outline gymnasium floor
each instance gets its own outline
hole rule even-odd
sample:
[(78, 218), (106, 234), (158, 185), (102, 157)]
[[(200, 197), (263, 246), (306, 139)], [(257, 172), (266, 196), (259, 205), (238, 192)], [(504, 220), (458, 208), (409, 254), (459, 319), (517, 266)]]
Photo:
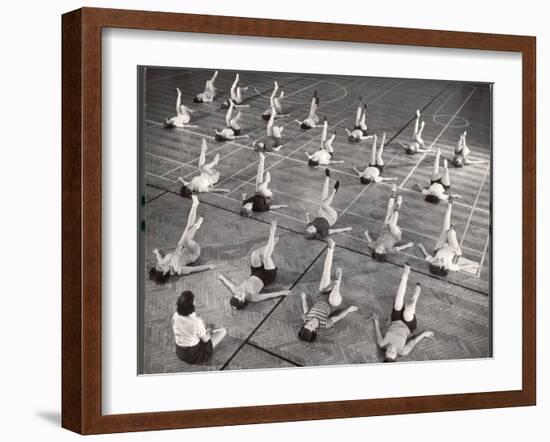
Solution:
[[(344, 129), (353, 127), (358, 95), (368, 104), (368, 129), (387, 136), (384, 176), (396, 178), (403, 200), (399, 221), (405, 241), (421, 242), (431, 251), (439, 235), (446, 204), (429, 205), (412, 186), (429, 184), (434, 154), (406, 155), (398, 142), (408, 142), (413, 130), (415, 109), (420, 109), (426, 124), (423, 135), (427, 147), (441, 147), (443, 155), (451, 156), (461, 131), (468, 130), (467, 142), (474, 158), (489, 159), (491, 147), (491, 91), (489, 85), (443, 81), (258, 72), (240, 72), (240, 86), (249, 86), (240, 123), (248, 139), (224, 143), (213, 141), (214, 129), (224, 127), (225, 112), (219, 105), (226, 98), (236, 72), (221, 70), (215, 84), (219, 94), (214, 104), (192, 104), (192, 96), (201, 91), (213, 71), (147, 68), (145, 86), (144, 156), (145, 272), (154, 264), (153, 248), (172, 250), (184, 229), (191, 201), (179, 195), (178, 177), (190, 178), (196, 174), (202, 136), (208, 140), (207, 162), (219, 152), (220, 187), (232, 190), (227, 194), (200, 194), (199, 215), (206, 219), (196, 238), (203, 248), (200, 263), (216, 264), (216, 270), (172, 279), (164, 287), (145, 279), (143, 305), (143, 356), (141, 374), (211, 370), (270, 368), (380, 362), (381, 354), (377, 349), (371, 314), (380, 316), (382, 331), (386, 329), (404, 261), (411, 263), (408, 296), (417, 281), (424, 287), (417, 309), (419, 331), (433, 330), (436, 338), (422, 341), (403, 361), (482, 358), (491, 356), (490, 226), (491, 172), (488, 163), (456, 169), (450, 166), (453, 191), (463, 197), (453, 206), (453, 219), (465, 258), (480, 264), (476, 274), (457, 272), (443, 279), (432, 275), (417, 246), (393, 256), (385, 264), (372, 260), (363, 233), (367, 227), (374, 237), (384, 219), (391, 183), (362, 185), (351, 167), (363, 168), (368, 161), (372, 142), (349, 143)], [(302, 130), (294, 120), (306, 118), (314, 89), (320, 96), (319, 116), (328, 116), (329, 132), (336, 130), (334, 159), (344, 159), (346, 164), (331, 165), (332, 177), (342, 182), (333, 204), (340, 215), (335, 227), (354, 227), (351, 233), (337, 235), (333, 270), (342, 265), (344, 305), (356, 304), (359, 308), (331, 329), (320, 331), (314, 343), (304, 343), (296, 337), (302, 322), (300, 292), (306, 290), (312, 300), (317, 291), (327, 245), (323, 241), (306, 241), (302, 236), (305, 211), (314, 213), (318, 205), (325, 169), (308, 168), (304, 152), (318, 150), (321, 129)], [(285, 92), (285, 115), (276, 122), (285, 126), (282, 150), (266, 157), (266, 169), (271, 172), (276, 204), (289, 204), (289, 208), (244, 218), (239, 215), (241, 193), (253, 194), (258, 158), (251, 145), (254, 140), (265, 139), (265, 122), (259, 116), (268, 106), (274, 79)], [(266, 241), (271, 218), (277, 218), (280, 240), (273, 255), (280, 272), (272, 291), (290, 287), (296, 295), (248, 305), (245, 310), (235, 311), (229, 305), (230, 292), (215, 278), (219, 272), (238, 282), (249, 275), (250, 251)], [(206, 365), (190, 366), (176, 358), (171, 323), (176, 299), (183, 289), (195, 292), (197, 313), (208, 324), (228, 329), (228, 334)], [(176, 86), (183, 90), (183, 103), (196, 110), (190, 122), (198, 128), (166, 130), (162, 126), (163, 118), (175, 115)]]

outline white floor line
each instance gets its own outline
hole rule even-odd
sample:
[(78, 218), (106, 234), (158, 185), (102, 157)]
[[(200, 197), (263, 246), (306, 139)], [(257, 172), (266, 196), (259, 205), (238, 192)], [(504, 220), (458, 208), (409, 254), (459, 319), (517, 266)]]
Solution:
[(482, 191), (483, 189), (484, 184), (487, 177), (490, 169), (490, 165), (488, 165), (486, 169), (485, 173), (481, 182), (481, 184), (474, 201), (473, 206), (467, 221), (460, 243), (460, 247), (462, 247), (463, 242), (465, 238), (474, 213), (475, 207), (476, 207)]
[(177, 181), (172, 179), (157, 175), (153, 173), (149, 172), (145, 172), (146, 175), (161, 179), (172, 182), (173, 183), (177, 183)]
[(490, 233), (487, 237), (484, 248), (481, 258), (479, 266), (478, 275), (478, 277), (480, 277), (484, 262), (490, 240), (490, 235), (491, 237)]
[[(438, 135), (429, 146), (429, 149), (432, 149), (435, 144), (441, 136), (446, 130), (450, 125), (478, 88), (474, 88), (454, 114)], [(403, 187), (416, 170), (422, 161), (423, 161), (427, 154), (427, 152), (422, 154), (420, 158), (414, 167), (404, 179), (398, 187), (403, 189)]]

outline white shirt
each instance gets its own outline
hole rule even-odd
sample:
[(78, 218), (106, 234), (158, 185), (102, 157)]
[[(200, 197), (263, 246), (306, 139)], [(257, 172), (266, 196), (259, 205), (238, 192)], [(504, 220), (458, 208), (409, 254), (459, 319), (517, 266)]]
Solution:
[(176, 345), (183, 347), (190, 347), (198, 344), (201, 337), (203, 337), (207, 332), (203, 321), (193, 313), (188, 316), (182, 316), (175, 312), (172, 319), (172, 324)]

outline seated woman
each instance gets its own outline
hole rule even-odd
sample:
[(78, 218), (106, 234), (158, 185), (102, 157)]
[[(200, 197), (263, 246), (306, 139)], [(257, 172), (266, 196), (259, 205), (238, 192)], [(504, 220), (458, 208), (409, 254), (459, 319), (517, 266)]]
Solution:
[(465, 130), (461, 135), (458, 143), (455, 149), (453, 158), (451, 159), (451, 163), (455, 167), (460, 168), (466, 165), (481, 164), (486, 164), (489, 162), (485, 160), (480, 160), (471, 158), (470, 155), (471, 152), (469, 148), (466, 144), (466, 137), (467, 133)]
[(351, 142), (359, 142), (373, 137), (373, 135), (368, 135), (366, 121), (367, 105), (362, 103), (362, 97), (359, 97), (359, 104), (356, 113), (355, 123), (354, 127), (351, 131), (346, 128), (346, 131), (348, 135), (348, 140)]
[(429, 267), (431, 274), (442, 276), (447, 276), (449, 271), (458, 271), (462, 270), (471, 271), (477, 271), (478, 264), (472, 264), (458, 265), (459, 258), (462, 254), (461, 248), (456, 236), (456, 232), (454, 227), (451, 223), (452, 208), (454, 200), (454, 196), (449, 196), (448, 203), (444, 218), (442, 229), (438, 240), (433, 250), (433, 255), (430, 255), (422, 244), (418, 244), (425, 257), (426, 261), (430, 263)]
[(335, 209), (330, 206), (339, 187), (339, 180), (335, 183), (333, 192), (329, 195), (330, 175), (329, 169), (326, 169), (325, 173), (326, 177), (324, 183), (321, 198), (321, 202), (316, 217), (311, 221), (308, 212), (305, 216), (307, 224), (306, 228), (303, 234), (306, 239), (324, 239), (333, 234), (348, 232), (352, 230), (351, 227), (332, 229), (330, 228), (337, 222), (338, 214)]
[[(444, 159), (444, 173), (442, 176), (439, 171), (439, 165), (441, 153), (440, 147), (436, 151), (433, 167), (432, 178), (431, 176), (430, 186), (426, 187), (422, 187), (417, 184), (413, 186), (414, 189), (420, 191), (425, 197), (425, 201), (435, 204), (437, 204), (442, 200), (446, 201), (451, 197), (444, 192), (448, 191), (451, 187), (450, 174), (449, 175), (448, 163), (446, 159)], [(454, 195), (456, 199), (459, 195)]]
[(298, 334), (299, 339), (308, 342), (313, 342), (316, 338), (319, 329), (332, 327), (339, 321), (349, 314), (358, 310), (358, 306), (350, 306), (340, 312), (334, 311), (342, 304), (342, 297), (340, 291), (342, 276), (342, 268), (337, 268), (335, 281), (331, 282), (331, 273), (335, 243), (332, 239), (329, 239), (327, 252), (324, 264), (323, 272), (319, 288), (320, 298), (310, 309), (307, 302), (307, 293), (301, 292), (303, 314), (302, 316), (304, 323)]
[(418, 153), (424, 153), (433, 151), (433, 149), (425, 149), (425, 144), (423, 140), (421, 135), (425, 125), (425, 121), (420, 122), (420, 111), (416, 110), (416, 116), (414, 130), (411, 142), (407, 144), (405, 143), (400, 143), (403, 148), (407, 154), (412, 155)]
[(265, 212), (288, 207), (288, 205), (272, 205), (273, 193), (269, 188), (269, 184), (271, 180), (271, 176), (269, 171), (265, 173), (265, 180), (264, 178), (265, 156), (262, 152), (258, 153), (260, 157), (256, 179), (255, 193), (251, 198), (246, 198), (246, 193), (242, 193), (242, 206), (240, 212), (241, 216), (251, 216), (253, 212)]
[(434, 334), (432, 331), (425, 331), (415, 337), (411, 338), (417, 327), (417, 319), (415, 313), (417, 304), (421, 291), (421, 287), (420, 282), (416, 284), (412, 299), (407, 305), (404, 305), (404, 299), (407, 287), (407, 283), (410, 272), (410, 266), (405, 264), (403, 274), (397, 292), (391, 315), (391, 323), (384, 337), (381, 332), (378, 319), (375, 315), (373, 319), (378, 346), (385, 350), (385, 357), (384, 362), (395, 362), (398, 356), (405, 356), (409, 354), (419, 342), (425, 338), (433, 338)]
[(215, 128), (215, 141), (231, 141), (242, 138), (248, 138), (250, 135), (240, 135), (241, 129), (238, 123), (241, 116), (240, 110), (238, 111), (236, 116), (233, 116), (233, 112), (236, 106), (234, 102), (230, 101), (229, 107), (225, 118), (226, 124), (226, 128), (220, 130)]
[(267, 110), (263, 112), (262, 117), (266, 121), (270, 119), (272, 111), (274, 108), (277, 114), (282, 115), (283, 113), (282, 101), (284, 97), (284, 91), (281, 91), (278, 97), (276, 95), (279, 89), (277, 81), (274, 81), (274, 88), (272, 93), (270, 97), (270, 106)]
[(205, 90), (194, 97), (193, 101), (197, 103), (208, 103), (213, 102), (217, 94), (216, 89), (214, 85), (216, 79), (218, 75), (218, 71), (215, 71), (211, 79), (207, 80), (205, 86)]
[(386, 136), (384, 131), (381, 143), (377, 150), (377, 136), (374, 135), (371, 153), (371, 158), (368, 166), (364, 170), (363, 172), (354, 167), (355, 171), (358, 175), (362, 184), (378, 183), (384, 181), (394, 181), (398, 178), (381, 177), (384, 169), (384, 163), (382, 157)]
[(186, 124), (189, 123), (191, 118), (190, 114), (194, 112), (193, 110), (187, 107), (181, 103), (181, 98), (182, 94), (180, 89), (176, 88), (177, 92), (176, 109), (176, 116), (170, 118), (166, 118), (164, 124), (164, 128), (168, 128), (166, 129), (177, 127), (177, 128), (194, 127), (198, 127), (195, 125), (190, 125)]
[(305, 152), (305, 154), (308, 159), (308, 166), (312, 167), (327, 166), (333, 164), (342, 164), (345, 162), (342, 160), (331, 160), (334, 154), (334, 150), (332, 144), (335, 138), (335, 131), (328, 140), (327, 138), (328, 126), (328, 122), (326, 116), (324, 118), (323, 129), (321, 137), (320, 149), (312, 154)]
[(211, 330), (205, 327), (204, 321), (195, 314), (194, 295), (191, 291), (184, 291), (178, 298), (176, 305), (176, 311), (172, 318), (172, 326), (176, 349), (176, 354), (179, 359), (190, 364), (200, 364), (206, 362), (213, 354), (214, 349), (223, 339), (227, 333), (226, 329), (222, 328)]
[(317, 91), (314, 91), (314, 95), (313, 95), (309, 111), (308, 117), (302, 121), (294, 120), (300, 125), (301, 129), (307, 130), (312, 128), (316, 128), (319, 123), (320, 119), (316, 113), (319, 103), (319, 99), (317, 95)]
[(235, 103), (234, 104), (246, 107), (249, 107), (249, 105), (244, 105), (242, 104), (244, 100), (242, 96), (242, 91), (247, 91), (248, 87), (242, 88), (238, 86), (239, 80), (239, 74), (237, 73), (234, 81), (231, 87), (230, 92), (230, 98), (224, 101), (221, 106), (222, 109), (225, 109), (229, 108), (231, 102)]
[(160, 284), (167, 282), (171, 275), (187, 275), (198, 272), (214, 269), (215, 265), (209, 265), (193, 266), (200, 256), (201, 251), (201, 247), (194, 239), (196, 233), (200, 228), (203, 221), (203, 217), (197, 218), (197, 208), (200, 202), (194, 194), (191, 200), (193, 200), (191, 209), (189, 213), (186, 227), (176, 247), (172, 252), (165, 254), (160, 249), (154, 249), (153, 252), (156, 258), (156, 265), (150, 269), (149, 274), (151, 279)]
[(415, 244), (411, 242), (401, 245), (396, 245), (402, 241), (402, 230), (397, 224), (399, 215), (399, 211), (402, 201), (402, 196), (397, 194), (397, 186), (394, 184), (391, 192), (384, 223), (380, 230), (378, 238), (373, 241), (370, 236), (367, 229), (364, 233), (368, 243), (368, 247), (372, 250), (373, 258), (379, 261), (386, 261), (388, 255), (393, 254), (411, 247)]
[(270, 234), (267, 244), (264, 247), (254, 250), (251, 255), (251, 275), (238, 285), (236, 285), (223, 275), (219, 274), (218, 279), (222, 281), (232, 293), (230, 304), (234, 309), (242, 309), (250, 302), (260, 302), (265, 300), (282, 296), (286, 296), (291, 294), (291, 290), (285, 290), (268, 293), (262, 293), (263, 289), (271, 284), (275, 281), (277, 274), (277, 268), (272, 258), (272, 254), (275, 246), (279, 239), (275, 237), (277, 227), (277, 223), (274, 219), (271, 223)]
[(207, 147), (206, 139), (204, 137), (202, 140), (201, 152), (199, 162), (200, 175), (193, 177), (190, 182), (186, 181), (182, 177), (178, 177), (178, 181), (182, 183), (183, 185), (180, 190), (180, 194), (185, 197), (190, 197), (194, 192), (198, 193), (217, 192), (229, 192), (229, 189), (223, 189), (214, 187), (219, 180), (219, 172), (213, 168), (219, 163), (219, 154), (216, 154), (212, 162), (205, 164)]

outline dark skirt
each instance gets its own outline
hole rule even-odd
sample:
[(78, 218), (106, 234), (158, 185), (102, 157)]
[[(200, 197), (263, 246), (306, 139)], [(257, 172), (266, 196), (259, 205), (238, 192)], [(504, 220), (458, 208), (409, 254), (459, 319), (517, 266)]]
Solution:
[(199, 364), (206, 361), (212, 356), (213, 352), (213, 348), (212, 341), (205, 342), (199, 339), (199, 343), (193, 346), (185, 347), (181, 347), (176, 344), (176, 354), (179, 359), (190, 364)]
[(277, 268), (271, 269), (265, 269), (263, 265), (258, 267), (251, 266), (251, 276), (255, 276), (260, 279), (265, 287), (271, 284), (275, 281), (277, 274)]

